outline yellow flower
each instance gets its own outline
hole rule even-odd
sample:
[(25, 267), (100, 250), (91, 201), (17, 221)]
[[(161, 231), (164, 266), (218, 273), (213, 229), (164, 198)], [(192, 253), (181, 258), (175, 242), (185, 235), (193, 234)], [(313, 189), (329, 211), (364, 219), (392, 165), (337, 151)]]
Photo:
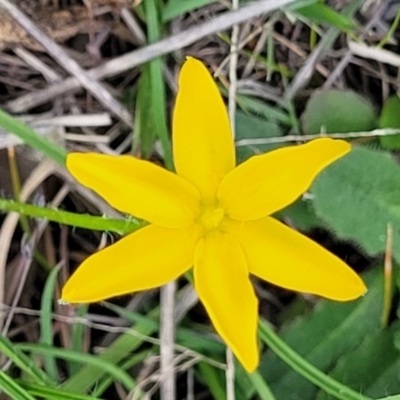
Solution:
[(350, 151), (350, 145), (344, 141), (322, 138), (303, 145), (284, 148), (263, 155), (255, 156), (235, 168), (235, 149), (227, 113), (217, 87), (204, 65), (194, 58), (188, 58), (182, 68), (179, 79), (179, 89), (173, 117), (173, 149), (176, 174), (146, 161), (129, 156), (116, 156), (72, 153), (67, 156), (67, 168), (78, 181), (99, 194), (118, 210), (149, 221), (149, 225), (86, 259), (63, 287), (62, 300), (73, 303), (100, 301), (110, 297), (157, 287), (177, 278), (194, 266), (195, 287), (217, 331), (234, 353), (247, 371), (253, 371), (259, 363), (257, 340), (258, 302), (249, 278), (250, 274), (287, 289), (316, 294), (333, 300), (344, 301), (355, 299), (367, 291), (363, 281), (342, 261), (311, 240), (269, 216), (292, 203), (307, 190), (318, 173), (330, 164)]

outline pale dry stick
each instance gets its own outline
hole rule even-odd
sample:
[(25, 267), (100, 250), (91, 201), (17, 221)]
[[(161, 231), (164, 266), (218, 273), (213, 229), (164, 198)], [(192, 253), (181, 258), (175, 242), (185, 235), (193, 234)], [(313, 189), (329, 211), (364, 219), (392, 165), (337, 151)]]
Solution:
[[(147, 46), (113, 59), (101, 66), (90, 70), (86, 73), (90, 78), (99, 80), (116, 75), (143, 64), (153, 59), (172, 52), (184, 48), (205, 37), (229, 28), (261, 14), (270, 12), (297, 1), (295, 0), (260, 0), (262, 1), (253, 2), (236, 10), (228, 12), (211, 20)], [(5, 108), (9, 111), (15, 113), (20, 113), (44, 103), (52, 99), (57, 96), (80, 89), (81, 83), (76, 77), (70, 77), (58, 84), (50, 86), (45, 89), (30, 93), (22, 96), (5, 104)]]
[[(65, 126), (74, 127), (74, 126), (83, 128), (90, 126), (94, 127), (101, 126), (107, 126), (111, 124), (111, 120), (109, 114), (106, 113), (94, 114), (87, 115), (83, 114), (79, 115), (68, 115), (56, 117), (46, 117), (42, 116), (34, 120), (31, 115), (27, 118), (23, 117), (20, 119), (33, 128), (40, 135), (45, 136), (56, 142), (63, 142), (66, 140), (101, 143), (109, 143), (110, 139), (105, 136), (95, 135), (91, 135), (91, 139), (86, 139), (87, 136), (82, 135), (80, 140), (73, 136), (73, 134), (65, 134), (63, 127)], [(23, 144), (23, 140), (1, 128), (0, 129), (0, 149), (19, 145)], [(94, 140), (94, 136), (98, 137), (97, 141)]]
[(194, 375), (193, 368), (189, 368), (187, 372), (187, 391), (186, 400), (195, 400), (194, 389)]
[(236, 147), (247, 146), (252, 145), (271, 144), (291, 142), (300, 142), (313, 140), (319, 138), (349, 139), (354, 138), (370, 138), (378, 136), (386, 136), (400, 134), (400, 129), (387, 128), (385, 129), (378, 129), (367, 132), (334, 133), (330, 134), (304, 135), (291, 135), (280, 137), (267, 138), (251, 139), (246, 139), (240, 140), (235, 143)]
[(91, 134), (83, 135), (79, 133), (65, 133), (63, 136), (66, 141), (85, 143), (105, 144), (109, 144), (111, 140), (110, 140), (109, 136), (99, 135), (95, 134)]
[(33, 127), (38, 126), (52, 126), (75, 127), (100, 127), (109, 126), (113, 123), (111, 117), (109, 113), (99, 113), (95, 114), (80, 114), (66, 115), (54, 116), (50, 118), (33, 119), (31, 124)]
[(43, 61), (21, 46), (18, 46), (13, 49), (14, 53), (28, 64), (32, 68), (40, 72), (45, 78), (51, 82), (55, 82), (61, 79), (61, 78), (53, 69), (46, 65)]
[[(233, 134), (233, 138), (235, 138), (235, 126), (236, 104), (237, 78), (238, 52), (239, 26), (238, 23), (232, 27), (231, 39), (230, 54), (229, 77), (230, 83), (228, 91), (228, 110), (230, 119), (231, 129)], [(239, 10), (239, 0), (232, 0), (232, 10)]]
[(235, 400), (235, 384), (234, 386), (235, 378), (235, 371), (234, 356), (232, 350), (228, 347), (226, 347), (226, 371), (225, 371), (227, 387), (227, 400)]
[[(4, 304), (5, 290), (5, 272), (7, 257), (14, 232), (17, 226), (20, 215), (17, 213), (9, 213), (2, 224), (0, 231), (0, 305)], [(41, 183), (51, 175), (56, 167), (56, 165), (54, 161), (47, 159), (39, 164), (32, 172), (21, 188), (20, 201), (25, 202)], [(4, 312), (0, 310), (0, 330), (2, 330), (4, 319)]]
[(125, 107), (120, 103), (106, 90), (104, 86), (82, 69), (77, 62), (70, 57), (63, 49), (50, 38), (27, 16), (15, 5), (9, 0), (0, 0), (0, 8), (7, 12), (12, 18), (43, 46), (59, 65), (76, 78), (82, 86), (83, 86), (101, 103), (131, 127), (133, 121), (131, 115)]
[[(161, 373), (153, 373), (141, 381), (132, 392), (130, 397), (125, 400), (137, 400), (138, 398), (139, 391), (150, 383), (155, 382), (152, 388), (148, 390), (147, 394), (150, 399), (157, 390), (160, 384), (162, 377)], [(193, 356), (192, 351), (186, 351), (176, 357), (175, 361), (177, 365), (174, 369), (178, 372), (183, 372), (189, 369), (200, 361), (202, 360), (201, 356)], [(186, 359), (187, 357), (191, 357), (183, 363), (179, 364), (181, 361)], [(157, 362), (156, 357), (154, 357), (154, 362)]]
[[(14, 314), (14, 310), (18, 303), (20, 299), (23, 290), (33, 257), (34, 253), (34, 249), (39, 240), (48, 224), (48, 220), (41, 220), (38, 224), (35, 230), (32, 235), (28, 240), (25, 245), (28, 249), (28, 254), (22, 256), (24, 264), (22, 274), (19, 278), (18, 288), (14, 296), (10, 310), (6, 320), (1, 334), (4, 336), (7, 336), (8, 330), (11, 324)], [(58, 192), (52, 201), (49, 207), (57, 207), (69, 193), (70, 189), (68, 185), (64, 184), (62, 188)], [(23, 247), (21, 247), (21, 253), (23, 253)]]
[(102, 112), (100, 113), (85, 114), (63, 115), (54, 116), (51, 112), (46, 112), (41, 114), (36, 114), (20, 115), (19, 118), (21, 121), (33, 127), (39, 126), (76, 127), (98, 127), (107, 126), (111, 125), (112, 121), (109, 113)]
[(181, 321), (190, 309), (191, 309), (198, 303), (199, 299), (198, 295), (194, 288), (190, 283), (186, 287), (182, 288), (179, 292), (179, 296), (174, 311), (174, 315), (173, 317), (176, 322), (177, 323)]
[(175, 323), (174, 316), (176, 286), (176, 282), (175, 280), (168, 283), (161, 288), (161, 306), (160, 341), (160, 365), (161, 383), (160, 394), (162, 400), (175, 400), (176, 396), (176, 380), (174, 364)]
[(327, 79), (324, 83), (322, 87), (323, 90), (329, 89), (340, 76), (342, 75), (344, 70), (351, 61), (353, 57), (350, 51), (348, 51), (342, 58), (336, 66), (335, 68), (330, 74)]
[[(188, 284), (185, 288), (181, 289), (179, 293), (180, 295), (177, 301), (174, 300), (173, 315), (167, 315), (170, 314), (166, 312), (165, 315), (166, 318), (170, 318), (173, 324), (173, 328), (175, 329), (176, 325), (181, 321), (186, 314), (194, 305), (198, 303), (199, 297), (197, 293), (194, 289), (192, 285)], [(172, 341), (172, 354), (167, 354), (168, 356), (172, 356), (171, 364), (172, 366), (174, 362), (173, 355), (173, 351), (174, 341)], [(162, 353), (162, 347), (160, 352)], [(162, 354), (161, 355), (161, 361), (162, 359)], [(174, 375), (176, 372), (174, 370)]]
[(137, 41), (137, 42), (141, 44), (146, 43), (146, 37), (141, 27), (132, 14), (132, 13), (127, 7), (123, 7), (121, 10), (120, 14), (127, 27)]
[(364, 44), (353, 41), (349, 41), (348, 44), (350, 52), (354, 55), (363, 58), (372, 59), (378, 62), (388, 64), (396, 67), (400, 67), (400, 56), (397, 54), (388, 50), (376, 47), (368, 46)]
[(384, 302), (383, 309), (381, 319), (381, 327), (386, 329), (388, 322), (391, 308), (392, 296), (393, 274), (393, 262), (392, 258), (393, 250), (393, 228), (391, 223), (387, 223), (387, 227), (386, 246), (384, 260)]
[[(230, 55), (229, 76), (228, 101), (228, 109), (233, 139), (234, 141), (235, 137), (236, 96), (237, 88), (237, 77), (238, 55), (239, 25), (237, 24), (233, 26), (231, 37)], [(231, 349), (226, 345), (226, 361), (227, 365), (225, 373), (226, 388), (227, 394), (227, 400), (235, 400), (235, 370), (234, 357)], [(239, 7), (239, 0), (232, 0), (232, 9), (236, 11)]]

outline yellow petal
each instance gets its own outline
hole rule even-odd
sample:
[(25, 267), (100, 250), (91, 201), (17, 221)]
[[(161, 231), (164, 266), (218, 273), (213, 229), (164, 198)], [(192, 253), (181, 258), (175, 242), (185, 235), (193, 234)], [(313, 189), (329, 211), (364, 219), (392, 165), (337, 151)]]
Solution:
[(114, 156), (92, 153), (72, 153), (67, 156), (66, 166), (70, 173), (83, 185), (93, 190), (102, 197), (114, 207), (119, 210), (158, 225), (173, 228), (180, 228), (190, 225), (199, 211), (199, 193), (193, 185), (176, 175), (152, 163), (129, 156)]
[(252, 220), (261, 218), (271, 214), (285, 207), (293, 202), (308, 189), (318, 174), (327, 166), (350, 151), (351, 147), (346, 141), (323, 138), (315, 140), (303, 145), (287, 147), (273, 151), (263, 155), (252, 157), (229, 173), (222, 181), (218, 191), (218, 198), (230, 217), (239, 220)]
[(240, 244), (243, 250), (251, 273), (264, 280), (287, 289), (314, 294), (337, 301), (346, 301), (356, 299), (365, 293), (367, 289), (361, 279), (347, 264), (315, 242), (271, 217), (267, 217), (260, 220), (243, 223), (239, 235)]
[(116, 296), (157, 287), (175, 279), (192, 267), (194, 258), (194, 251), (198, 236), (194, 227), (179, 229), (171, 229), (150, 225), (121, 239), (116, 243), (87, 258), (66, 283), (62, 292), (62, 300), (72, 303), (95, 302)]
[(249, 275), (243, 254), (237, 243), (230, 240), (230, 236), (217, 233), (213, 233), (200, 241), (195, 250), (195, 262), (194, 273), (195, 287), (217, 331), (231, 349), (247, 371), (252, 372), (258, 365), (259, 359), (257, 339), (258, 302), (249, 279)]
[(179, 80), (179, 90), (176, 101), (173, 117), (173, 144), (174, 160), (177, 173), (195, 185), (200, 191), (203, 197), (207, 200), (215, 199), (217, 187), (224, 175), (235, 167), (235, 153), (233, 139), (227, 112), (221, 96), (213, 79), (204, 65), (199, 61), (189, 56), (181, 69)]

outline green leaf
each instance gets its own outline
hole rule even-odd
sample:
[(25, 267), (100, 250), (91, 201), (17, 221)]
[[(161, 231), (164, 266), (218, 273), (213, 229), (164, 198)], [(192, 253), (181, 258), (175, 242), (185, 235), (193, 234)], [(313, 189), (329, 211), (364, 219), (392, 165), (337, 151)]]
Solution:
[[(79, 351), (83, 351), (85, 343), (85, 333), (88, 328), (84, 323), (76, 322), (71, 326), (71, 347), (70, 345), (71, 350), (79, 352)], [(87, 304), (83, 304), (78, 306), (75, 311), (76, 317), (85, 317), (89, 306)], [(77, 373), (80, 368), (80, 364), (75, 362), (69, 362), (68, 366), (69, 368), (70, 375)]]
[(355, 28), (356, 26), (353, 20), (349, 17), (341, 14), (329, 7), (321, 3), (317, 3), (305, 7), (297, 8), (293, 13), (303, 17), (317, 24), (321, 23), (325, 23), (332, 26), (336, 27), (346, 32)]
[(400, 168), (390, 154), (359, 147), (354, 147), (350, 154), (339, 160), (320, 174), (311, 188), (311, 192), (314, 196), (313, 205), (317, 215), (341, 238), (355, 241), (372, 256), (385, 251), (387, 226), (390, 222), (393, 228), (393, 256), (400, 261)]
[[(384, 330), (367, 335), (358, 348), (352, 352), (341, 357), (336, 366), (329, 375), (350, 387), (359, 392), (375, 398), (398, 393), (400, 390), (399, 369), (400, 357), (400, 351), (394, 346), (394, 336), (399, 327), (398, 322), (389, 329)], [(317, 400), (326, 400), (333, 398), (325, 393), (319, 393)]]
[[(94, 364), (85, 364), (78, 372), (63, 383), (63, 389), (69, 391), (83, 393), (90, 389), (98, 380), (104, 377), (105, 373), (104, 369), (100, 367), (102, 362), (110, 363), (117, 365), (127, 358), (145, 341), (146, 337), (154, 333), (156, 329), (148, 324), (147, 322), (139, 322), (131, 328), (135, 330), (136, 337), (130, 332), (125, 333), (120, 336), (100, 354), (96, 357), (98, 365)], [(151, 311), (148, 315), (151, 318), (159, 318), (159, 308), (157, 307)]]
[(59, 388), (53, 388), (46, 386), (30, 383), (32, 382), (24, 382), (18, 381), (22, 388), (26, 389), (31, 394), (41, 398), (55, 400), (103, 400), (93, 396), (76, 394), (69, 392), (64, 391)]
[(14, 345), (9, 339), (4, 336), (0, 335), (0, 353), (7, 357), (9, 359), (19, 368), (37, 383), (52, 386), (56, 383), (43, 371), (26, 355), (18, 349), (17, 345)]
[[(173, 166), (171, 145), (168, 133), (166, 111), (166, 102), (165, 85), (162, 70), (162, 62), (161, 58), (156, 58), (148, 63), (149, 67), (150, 91), (149, 93), (151, 101), (152, 116), (155, 132), (159, 139), (164, 153), (164, 160), (168, 169), (173, 170), (174, 166)], [(158, 41), (161, 37), (159, 18), (159, 14), (156, 0), (146, 0), (144, 3), (144, 7), (146, 16), (148, 40), (151, 43)]]
[(393, 396), (387, 396), (386, 398), (386, 396), (379, 399), (377, 400), (400, 400), (400, 395), (397, 395)]
[[(379, 121), (379, 128), (400, 128), (400, 99), (398, 95), (393, 96), (388, 98), (384, 105)], [(392, 150), (396, 150), (400, 149), (400, 134), (396, 135), (379, 136), (380, 143), (384, 148)]]
[[(52, 313), (52, 308), (54, 288), (60, 267), (58, 266), (52, 269), (46, 281), (41, 301), (41, 305), (40, 332), (40, 343), (44, 345), (51, 346), (53, 345), (53, 336)], [(56, 381), (59, 379), (57, 366), (55, 358), (50, 354), (44, 354), (44, 362), (47, 373)]]
[[(129, 358), (128, 358), (120, 365), (123, 370), (128, 371), (135, 367), (137, 364), (142, 363), (147, 359), (156, 355), (158, 353), (146, 350), (139, 352), (135, 352), (135, 354), (131, 354)], [(92, 392), (91, 392), (93, 396), (101, 396), (110, 386), (114, 385), (115, 381), (112, 376), (108, 375), (103, 377), (97, 382), (95, 387)], [(137, 400), (141, 399), (145, 400), (145, 395), (142, 390), (137, 386), (135, 389), (135, 393)], [(140, 368), (140, 366), (137, 367)]]
[(227, 397), (225, 387), (225, 374), (220, 370), (201, 360), (195, 367), (200, 371), (201, 378), (212, 394), (212, 398), (216, 400), (226, 400)]
[(214, 3), (218, 0), (184, 0), (186, 1), (178, 0), (169, 0), (163, 9), (162, 14), (162, 21), (167, 22), (183, 14), (212, 3)]
[[(201, 334), (194, 328), (191, 330), (178, 326), (176, 329), (176, 342), (181, 346), (186, 347), (196, 352), (210, 356), (215, 357), (220, 354), (225, 354), (225, 346), (220, 342)], [(132, 323), (148, 324), (148, 328), (157, 331), (159, 330), (159, 321), (155, 321), (155, 320), (146, 316), (130, 311), (125, 308), (108, 302), (104, 302), (105, 307), (113, 311), (118, 315)]]
[(298, 229), (302, 231), (307, 231), (313, 228), (318, 227), (324, 227), (325, 229), (325, 224), (317, 217), (310, 201), (309, 200), (299, 199), (288, 207), (278, 212), (274, 216), (281, 220), (287, 218), (289, 218)]
[(138, 90), (136, 100), (136, 107), (134, 129), (135, 135), (140, 138), (140, 150), (142, 157), (147, 158), (151, 155), (156, 138), (156, 129), (153, 114), (153, 108), (151, 92), (151, 88), (150, 69), (149, 64), (145, 64), (142, 68), (138, 84)]
[[(274, 107), (269, 105), (264, 101), (249, 96), (243, 95), (237, 95), (237, 99), (238, 105), (246, 114), (252, 113), (267, 120), (268, 121), (282, 124), (287, 126), (292, 127), (292, 121), (290, 116), (287, 112), (283, 111), (275, 106)], [(220, 90), (223, 92), (225, 90)]]
[[(95, 366), (113, 377), (117, 381), (121, 382), (127, 390), (133, 390), (136, 386), (136, 382), (129, 374), (113, 363), (92, 355), (81, 352), (77, 352), (60, 348), (51, 347), (43, 345), (26, 343), (18, 343), (16, 346), (17, 349), (31, 352), (37, 354), (41, 354), (45, 356), (52, 355), (52, 356), (67, 360), (81, 363), (84, 365), (90, 365)], [(76, 389), (72, 388), (67, 389), (65, 384), (64, 387), (65, 390), (77, 391)]]
[[(236, 141), (251, 139), (278, 137), (282, 137), (282, 132), (277, 124), (258, 117), (238, 111), (236, 114)], [(267, 152), (282, 146), (282, 144), (272, 144), (250, 145), (239, 145), (236, 148), (237, 162), (240, 163), (252, 156), (256, 154)]]
[(9, 132), (19, 137), (23, 142), (41, 152), (61, 165), (64, 166), (66, 157), (66, 151), (62, 148), (39, 134), (34, 130), (9, 114), (0, 109), (0, 126)]
[(15, 400), (35, 400), (35, 398), (33, 397), (26, 391), (13, 379), (6, 374), (0, 369), (0, 387), (1, 391), (10, 396), (9, 398)]
[[(276, 400), (272, 392), (267, 383), (263, 378), (260, 372), (257, 370), (252, 373), (247, 373), (239, 363), (236, 364), (236, 380), (240, 386), (241, 381), (246, 384), (247, 394), (246, 399), (253, 399), (255, 394), (257, 394), (257, 399), (262, 400)], [(243, 374), (247, 379), (245, 380), (239, 377)]]
[(302, 117), (302, 123), (304, 134), (336, 133), (359, 132), (373, 130), (377, 125), (377, 119), (372, 105), (365, 99), (359, 95), (351, 91), (344, 91), (331, 90), (317, 92), (313, 94), (308, 102)]
[[(337, 303), (329, 301), (320, 301), (310, 315), (299, 319), (283, 330), (280, 336), (285, 342), (314, 366), (325, 372), (329, 372), (341, 356), (357, 348), (366, 335), (380, 330), (380, 316), (382, 308), (382, 275), (381, 270), (376, 270), (365, 276), (368, 292), (364, 297), (354, 302), (342, 303)], [(267, 381), (277, 399), (288, 399), (315, 400), (316, 387), (285, 364), (273, 353), (269, 351), (262, 359), (260, 371)]]

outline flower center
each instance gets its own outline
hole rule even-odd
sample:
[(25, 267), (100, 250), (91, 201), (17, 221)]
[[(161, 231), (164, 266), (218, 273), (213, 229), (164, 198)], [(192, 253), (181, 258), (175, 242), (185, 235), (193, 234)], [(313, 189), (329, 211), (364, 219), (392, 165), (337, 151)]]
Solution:
[(225, 216), (224, 208), (213, 205), (213, 206), (206, 205), (202, 207), (199, 216), (197, 220), (203, 228), (206, 234), (212, 230), (217, 229), (220, 225)]

